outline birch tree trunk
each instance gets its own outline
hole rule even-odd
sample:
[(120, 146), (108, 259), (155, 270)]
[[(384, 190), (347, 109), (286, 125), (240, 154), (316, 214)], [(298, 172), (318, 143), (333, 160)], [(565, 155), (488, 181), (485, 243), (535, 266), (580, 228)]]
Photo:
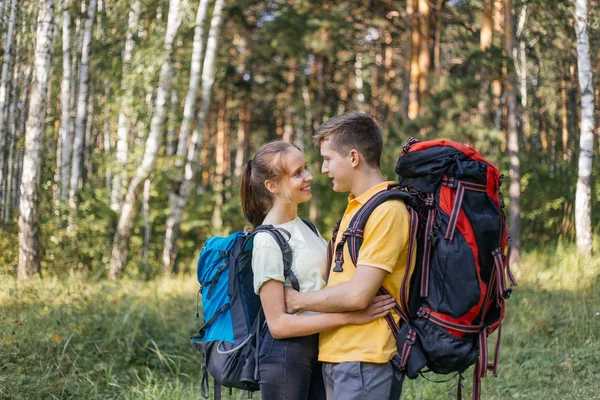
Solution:
[(576, 239), (578, 251), (581, 255), (590, 256), (592, 252), (591, 203), (591, 179), (594, 139), (594, 98), (593, 77), (591, 67), (589, 41), (587, 26), (588, 18), (587, 0), (576, 0), (576, 23), (575, 28), (577, 37), (578, 69), (578, 77), (581, 95), (581, 120), (580, 149), (578, 167), (578, 176), (576, 192), (575, 211)]
[(30, 277), (40, 272), (41, 249), (40, 244), (39, 198), (41, 159), (46, 108), (46, 102), (52, 56), (52, 44), (54, 31), (53, 10), (53, 0), (42, 0), (40, 4), (37, 26), (37, 34), (32, 88), (30, 113), (27, 122), (23, 171), (21, 187), (19, 226), (19, 254), (18, 277), (22, 279)]
[[(189, 85), (185, 100), (183, 117), (177, 149), (177, 158), (176, 165), (178, 168), (184, 166), (184, 158), (188, 149), (188, 141), (194, 116), (194, 106), (197, 98), (197, 94), (202, 66), (204, 25), (207, 13), (209, 0), (200, 0), (197, 12), (195, 24)], [(183, 173), (177, 175), (179, 181), (183, 178)]]
[(521, 128), (524, 133), (524, 137), (526, 150), (529, 150), (530, 142), (530, 135), (528, 114), (527, 105), (528, 101), (527, 82), (527, 64), (526, 43), (523, 32), (527, 18), (527, 4), (523, 4), (521, 8), (516, 34), (516, 40), (518, 44), (518, 48), (517, 52), (518, 56), (518, 62), (515, 62), (515, 67), (519, 81), (519, 88), (521, 100), (520, 118)]
[(201, 103), (197, 118), (197, 128), (193, 133), (191, 143), (187, 153), (183, 180), (176, 193), (171, 193), (170, 200), (169, 214), (167, 221), (165, 240), (162, 258), (163, 270), (166, 274), (171, 273), (174, 265), (177, 251), (176, 247), (183, 210), (193, 189), (197, 167), (197, 153), (202, 146), (205, 126), (211, 99), (211, 91), (215, 75), (215, 66), (222, 21), (222, 13), (225, 2), (224, 0), (217, 0), (214, 7), (208, 38), (202, 73), (202, 92)]
[[(506, 90), (507, 102), (508, 124), (507, 129), (508, 141), (507, 146), (509, 154), (509, 162), (510, 166), (509, 173), (509, 196), (510, 200), (509, 219), (509, 224), (510, 234), (512, 238), (511, 249), (511, 262), (517, 272), (520, 259), (521, 239), (521, 223), (520, 214), (521, 210), (520, 199), (521, 190), (520, 183), (520, 171), (519, 144), (517, 128), (517, 101), (514, 83), (514, 74), (509, 71), (506, 78)], [(506, 51), (509, 65), (514, 63), (513, 51), (514, 51), (512, 8), (512, 0), (505, 0), (505, 7)]]
[[(32, 80), (31, 66), (27, 66), (25, 69), (23, 87), (21, 91), (23, 94), (22, 104), (19, 117), (19, 124), (17, 129), (16, 138), (17, 143), (21, 141), (25, 134), (27, 117), (29, 105), (29, 96)], [(17, 148), (16, 154), (15, 177), (14, 185), (15, 189), (14, 198), (13, 209), (19, 209), (20, 189), (23, 165), (24, 151)]]
[(76, 206), (77, 202), (76, 197), (81, 187), (83, 162), (85, 147), (84, 143), (85, 139), (87, 110), (88, 85), (89, 81), (89, 63), (92, 37), (92, 33), (96, 10), (97, 0), (89, 0), (87, 12), (87, 16), (84, 27), (81, 57), (79, 69), (79, 84), (77, 96), (74, 139), (70, 182), (69, 201), (69, 205), (73, 210)]
[(154, 112), (144, 154), (142, 161), (130, 183), (122, 209), (114, 239), (110, 265), (109, 277), (114, 280), (122, 276), (126, 268), (129, 250), (129, 244), (134, 225), (134, 219), (137, 213), (140, 194), (144, 182), (155, 168), (158, 152), (164, 136), (167, 111), (167, 97), (170, 93), (172, 78), (174, 73), (173, 69), (174, 41), (181, 21), (180, 16), (180, 0), (170, 0), (164, 48), (164, 60), (162, 64)]
[(131, 7), (128, 18), (128, 26), (123, 55), (123, 71), (121, 81), (121, 93), (117, 132), (116, 160), (118, 165), (118, 169), (113, 176), (113, 184), (111, 190), (111, 210), (118, 211), (122, 202), (127, 179), (126, 169), (128, 156), (128, 139), (130, 127), (131, 105), (132, 97), (131, 90), (127, 83), (127, 78), (131, 71), (131, 61), (135, 44), (134, 37), (137, 32), (142, 7), (141, 0), (135, 0)]
[(4, 38), (4, 49), (3, 60), (0, 84), (0, 184), (4, 184), (5, 147), (7, 129), (5, 125), (6, 114), (7, 106), (9, 102), (9, 84), (11, 80), (11, 67), (13, 63), (12, 59), (14, 36), (15, 38), (15, 30), (17, 7), (18, 0), (12, 0), (7, 32)]
[(57, 157), (57, 172), (59, 189), (58, 193), (59, 200), (63, 202), (67, 200), (69, 184), (71, 160), (72, 139), (70, 134), (71, 120), (71, 109), (70, 104), (72, 71), (71, 64), (71, 23), (72, 19), (70, 9), (70, 1), (66, 0), (63, 6), (62, 46), (63, 54), (63, 67), (61, 89), (61, 119), (59, 133), (59, 150), (60, 157)]

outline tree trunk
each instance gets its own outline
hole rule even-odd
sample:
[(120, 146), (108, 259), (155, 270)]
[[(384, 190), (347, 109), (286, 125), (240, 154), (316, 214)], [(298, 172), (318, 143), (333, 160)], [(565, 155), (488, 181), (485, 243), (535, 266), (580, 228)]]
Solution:
[(591, 179), (594, 141), (594, 98), (593, 77), (591, 67), (589, 41), (587, 26), (588, 18), (587, 0), (576, 0), (576, 22), (575, 29), (577, 38), (578, 70), (578, 75), (581, 97), (581, 121), (580, 148), (578, 168), (578, 176), (576, 193), (575, 210), (576, 239), (578, 252), (583, 255), (590, 256), (592, 252), (591, 203)]
[(15, 34), (15, 26), (17, 18), (17, 6), (18, 0), (12, 0), (11, 5), (7, 32), (3, 40), (4, 49), (3, 60), (0, 84), (0, 185), (4, 183), (5, 148), (6, 136), (7, 129), (5, 123), (7, 106), (9, 102), (9, 84), (11, 80), (11, 67), (13, 66), (12, 51)]
[(180, 0), (170, 0), (164, 48), (164, 60), (162, 65), (154, 112), (143, 158), (130, 184), (122, 209), (114, 239), (113, 248), (111, 257), (109, 277), (114, 280), (122, 276), (126, 268), (129, 250), (129, 244), (134, 225), (134, 219), (137, 212), (138, 202), (143, 183), (154, 169), (158, 155), (158, 151), (163, 139), (167, 112), (166, 105), (168, 96), (170, 92), (173, 73), (174, 40), (180, 24)]
[(59, 139), (60, 157), (57, 157), (57, 172), (59, 189), (58, 192), (60, 201), (65, 202), (68, 196), (69, 186), (71, 159), (72, 139), (70, 134), (71, 120), (71, 108), (70, 104), (71, 92), (72, 67), (71, 54), (71, 21), (70, 2), (66, 0), (63, 6), (62, 42), (63, 50), (63, 68), (61, 88), (61, 120), (59, 134)]
[(165, 240), (162, 258), (163, 270), (165, 274), (171, 273), (175, 262), (177, 251), (176, 247), (183, 210), (193, 189), (197, 167), (196, 153), (202, 148), (204, 132), (211, 99), (211, 91), (215, 75), (215, 68), (218, 44), (222, 22), (222, 14), (225, 0), (216, 0), (210, 27), (202, 71), (202, 80), (201, 103), (197, 117), (197, 128), (193, 133), (191, 142), (186, 159), (184, 178), (176, 193), (171, 193), (170, 199), (169, 215), (167, 221)]
[(177, 90), (174, 87), (171, 91), (170, 102), (170, 108), (169, 115), (167, 123), (167, 141), (165, 153), (166, 157), (170, 157), (174, 155), (176, 150), (177, 134), (177, 128), (176, 126), (178, 122), (177, 113), (178, 108), (179, 98)]
[(489, 49), (492, 45), (493, 33), (493, 0), (484, 0), (483, 4), (483, 8), (482, 21), (480, 33), (480, 50), (485, 51)]
[(151, 179), (149, 178), (145, 180), (144, 187), (142, 205), (142, 209), (144, 221), (144, 240), (143, 263), (143, 267), (146, 278), (148, 281), (150, 277), (149, 257), (151, 234), (150, 209), (150, 199)]
[(136, 35), (142, 8), (141, 0), (135, 0), (132, 5), (128, 18), (128, 27), (123, 54), (123, 69), (120, 87), (120, 107), (118, 119), (117, 134), (116, 159), (118, 167), (115, 170), (111, 192), (111, 208), (114, 212), (119, 210), (124, 194), (124, 189), (126, 185), (127, 175), (126, 171), (128, 155), (128, 145), (130, 125), (131, 109), (132, 93), (127, 81), (131, 72), (131, 60), (135, 43), (134, 36)]
[(5, 188), (3, 192), (2, 205), (3, 214), (1, 217), (5, 227), (8, 223), (10, 216), (11, 206), (12, 200), (11, 196), (14, 192), (14, 162), (16, 135), (17, 132), (16, 117), (19, 100), (20, 75), (17, 67), (14, 68), (13, 81), (11, 91), (11, 103), (9, 107), (8, 124), (8, 152), (6, 181)]
[(293, 126), (293, 120), (295, 115), (295, 111), (293, 103), (293, 97), (295, 90), (295, 78), (297, 70), (296, 66), (296, 62), (295, 58), (290, 58), (288, 64), (287, 85), (285, 99), (286, 104), (285, 109), (283, 116), (285, 121), (285, 124), (283, 130), (283, 141), (291, 143), (294, 131)]
[(563, 158), (566, 162), (570, 159), (569, 142), (568, 144), (569, 132), (568, 110), (567, 99), (567, 87), (566, 74), (563, 68), (561, 75), (561, 83), (560, 87), (561, 93), (561, 105), (560, 110), (561, 120), (562, 144)]
[(419, 61), (420, 41), (423, 40), (420, 36), (419, 23), (418, 0), (408, 0), (407, 5), (407, 12), (411, 19), (412, 23), (411, 32), (410, 70), (408, 106), (408, 119), (415, 119), (419, 114), (419, 93), (420, 69)]
[(90, 85), (90, 93), (88, 97), (87, 104), (87, 108), (86, 112), (87, 114), (85, 130), (85, 138), (83, 146), (83, 169), (82, 178), (84, 175), (87, 182), (91, 177), (92, 169), (92, 164), (90, 160), (91, 152), (95, 146), (95, 142), (93, 132), (94, 104), (95, 86), (93, 82)]
[(356, 94), (356, 98), (355, 103), (358, 111), (363, 112), (365, 111), (365, 98), (363, 88), (363, 80), (362, 76), (363, 62), (362, 64), (363, 58), (363, 53), (357, 53), (356, 55), (354, 67), (355, 82)]
[(521, 9), (516, 35), (516, 40), (518, 44), (518, 62), (515, 63), (517, 73), (519, 81), (519, 87), (521, 99), (521, 108), (519, 114), (520, 115), (521, 129), (524, 133), (525, 149), (530, 150), (530, 131), (527, 105), (528, 101), (527, 82), (527, 64), (526, 43), (523, 32), (526, 23), (528, 10), (527, 9), (527, 4), (524, 4)]
[[(395, 74), (393, 67), (393, 54), (392, 37), (390, 31), (384, 31), (384, 58), (383, 62), (384, 66), (384, 82), (382, 99), (383, 97), (383, 129), (384, 143), (386, 143), (389, 136), (389, 132), (392, 114), (392, 96), (393, 92), (392, 87)], [(402, 107), (402, 119), (406, 121), (405, 109)]]
[[(19, 123), (16, 135), (16, 141), (18, 144), (25, 135), (27, 117), (29, 105), (29, 96), (31, 85), (32, 74), (31, 73), (31, 67), (27, 66), (25, 69), (23, 87), (21, 91), (23, 94), (22, 105), (19, 117)], [(14, 177), (14, 185), (15, 189), (14, 198), (13, 209), (18, 209), (20, 201), (20, 190), (23, 165), (24, 151), (17, 148), (16, 157), (16, 163)]]
[(97, 0), (89, 0), (87, 12), (87, 16), (84, 27), (81, 56), (79, 71), (78, 87), (76, 111), (73, 151), (70, 182), (69, 201), (69, 205), (73, 210), (76, 206), (77, 202), (76, 197), (81, 187), (83, 174), (82, 174), (85, 146), (84, 142), (85, 138), (87, 110), (88, 85), (89, 81), (89, 63), (91, 47), (93, 25), (96, 11)]
[(225, 119), (226, 98), (228, 94), (224, 94), (225, 98), (218, 108), (217, 123), (216, 121), (217, 130), (215, 148), (215, 183), (213, 188), (215, 195), (215, 204), (212, 217), (212, 224), (213, 232), (219, 233), (222, 232), (223, 222), (222, 214), (223, 196), (225, 173), (225, 163), (226, 143), (229, 139), (226, 136), (224, 119)]
[(247, 112), (249, 112), (249, 107), (251, 103), (248, 98), (251, 94), (245, 94), (246, 99), (241, 102), (239, 109), (239, 113), (236, 148), (236, 153), (234, 175), (238, 179), (241, 175), (243, 166), (246, 159), (249, 132), (246, 131), (246, 127), (247, 123), (246, 120), (248, 116)]
[[(111, 155), (111, 130), (109, 105), (109, 101), (110, 89), (108, 85), (105, 85), (104, 106), (103, 136), (103, 149), (105, 158), (108, 160)], [(108, 164), (105, 169), (105, 181), (104, 186), (112, 191), (111, 182), (112, 184), (112, 167)]]
[(19, 254), (18, 277), (22, 279), (30, 277), (40, 272), (41, 251), (40, 238), (39, 195), (40, 184), (41, 158), (46, 108), (47, 91), (49, 82), (52, 57), (52, 46), (54, 30), (53, 11), (53, 0), (42, 0), (40, 4), (37, 25), (35, 59), (33, 74), (34, 78), (31, 95), (31, 110), (27, 122), (23, 171), (21, 187), (19, 226)]
[[(511, 249), (511, 263), (517, 271), (520, 259), (521, 241), (521, 223), (520, 214), (521, 210), (520, 199), (521, 190), (520, 183), (520, 173), (519, 142), (517, 128), (517, 102), (516, 93), (514, 85), (514, 76), (510, 67), (506, 77), (506, 89), (508, 120), (507, 131), (508, 139), (507, 146), (509, 154), (509, 161), (510, 165), (509, 174), (510, 181), (509, 186), (510, 207), (509, 212), (510, 234), (512, 238)], [(505, 20), (506, 52), (509, 65), (514, 63), (513, 51), (514, 51), (512, 8), (512, 0), (505, 0)]]
[[(194, 116), (194, 108), (197, 98), (197, 94), (200, 78), (202, 71), (203, 39), (204, 27), (209, 0), (200, 0), (196, 16), (190, 73), (190, 80), (188, 89), (184, 106), (183, 120), (182, 122), (177, 150), (177, 156), (176, 167), (182, 167), (184, 163), (184, 158), (188, 150), (188, 138), (190, 134)], [(181, 181), (183, 173), (177, 178)]]
[(428, 83), (430, 68), (430, 49), (429, 45), (430, 33), (430, 22), (431, 8), (429, 4), (429, 0), (418, 0), (418, 10), (420, 19), (419, 24), (419, 37), (420, 37), (418, 54), (419, 76), (419, 115), (424, 111), (423, 102), (427, 97), (428, 89)]

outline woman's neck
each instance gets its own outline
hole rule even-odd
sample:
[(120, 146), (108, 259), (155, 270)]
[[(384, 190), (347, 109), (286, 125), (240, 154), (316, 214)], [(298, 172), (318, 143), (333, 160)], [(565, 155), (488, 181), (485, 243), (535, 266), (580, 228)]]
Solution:
[(273, 206), (269, 212), (266, 216), (262, 224), (269, 225), (276, 225), (285, 223), (293, 220), (297, 217), (298, 205), (282, 199), (276, 199)]

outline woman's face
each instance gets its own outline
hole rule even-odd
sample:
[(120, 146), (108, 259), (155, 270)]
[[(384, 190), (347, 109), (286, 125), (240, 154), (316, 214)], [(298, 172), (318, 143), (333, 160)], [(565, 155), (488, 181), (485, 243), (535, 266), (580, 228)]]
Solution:
[(286, 200), (296, 204), (308, 201), (312, 198), (310, 184), (313, 178), (312, 174), (306, 169), (306, 161), (304, 155), (300, 150), (293, 148), (287, 153), (283, 159), (283, 169), (285, 173), (278, 185), (278, 191), (277, 196), (280, 196)]

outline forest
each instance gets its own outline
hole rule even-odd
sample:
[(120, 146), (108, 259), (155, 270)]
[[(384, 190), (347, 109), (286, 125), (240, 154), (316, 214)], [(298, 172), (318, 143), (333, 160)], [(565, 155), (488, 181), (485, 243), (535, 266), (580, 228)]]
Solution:
[[(196, 261), (205, 239), (242, 230), (249, 226), (241, 211), (239, 189), (241, 170), (261, 145), (274, 140), (292, 142), (304, 151), (313, 177), (311, 202), (301, 205), (301, 216), (314, 222), (326, 238), (347, 205), (347, 194), (332, 192), (330, 180), (320, 173), (322, 160), (311, 139), (321, 124), (331, 117), (353, 109), (374, 116), (384, 135), (382, 170), (389, 181), (398, 179), (393, 169), (407, 139), (448, 139), (469, 145), (496, 165), (505, 178), (501, 188), (512, 242), (510, 260), (519, 282), (508, 304), (499, 377), (483, 380), (483, 398), (599, 399), (596, 379), (600, 369), (600, 262), (597, 256), (600, 233), (600, 18), (598, 0), (269, 0), (0, 0), (0, 398), (199, 398), (201, 358), (187, 340), (202, 323), (194, 317)], [(404, 399), (427, 399), (455, 397), (456, 381), (435, 384), (422, 378), (406, 383)], [(231, 398), (245, 398), (246, 394), (234, 392)]]

